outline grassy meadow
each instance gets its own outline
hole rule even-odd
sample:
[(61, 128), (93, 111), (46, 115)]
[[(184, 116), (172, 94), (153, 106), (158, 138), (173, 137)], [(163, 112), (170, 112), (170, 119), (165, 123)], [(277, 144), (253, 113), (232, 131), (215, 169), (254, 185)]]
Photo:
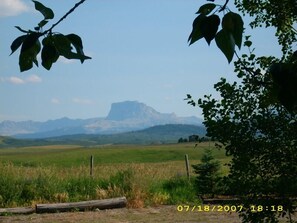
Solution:
[[(187, 203), (198, 202), (195, 190), (193, 186), (194, 174), (191, 172), (192, 179), (187, 181), (184, 157), (188, 153), (190, 164), (198, 164), (205, 148), (213, 148), (213, 156), (223, 164), (228, 161), (223, 150), (215, 149), (214, 143), (200, 143), (196, 148), (193, 143), (158, 145), (108, 145), (93, 147), (82, 147), (74, 145), (31, 147), (12, 149), (0, 149), (0, 207), (30, 206), (39, 203), (66, 202), (126, 196), (130, 207), (141, 207), (149, 205)], [(93, 176), (90, 177), (90, 155), (94, 156), (94, 167)], [(226, 168), (222, 165), (223, 174), (227, 172)]]

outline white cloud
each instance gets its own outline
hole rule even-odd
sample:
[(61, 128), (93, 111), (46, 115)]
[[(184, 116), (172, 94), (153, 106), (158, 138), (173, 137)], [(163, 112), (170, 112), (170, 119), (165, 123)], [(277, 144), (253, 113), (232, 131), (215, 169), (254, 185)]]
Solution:
[(60, 104), (61, 103), (59, 99), (55, 98), (52, 98), (51, 101), (52, 104)]
[(29, 76), (27, 79), (26, 77), (26, 82), (31, 83), (38, 83), (42, 82), (42, 80), (39, 76), (35, 75), (33, 75)]
[(10, 83), (18, 85), (19, 84), (25, 84), (25, 81), (23, 79), (13, 76), (8, 78), (8, 82), (10, 82)]
[(29, 7), (21, 0), (1, 0), (0, 3), (0, 17), (13, 16), (15, 16), (23, 12), (25, 12), (29, 10)]
[(6, 82), (17, 85), (29, 83), (38, 83), (42, 82), (42, 80), (39, 76), (35, 75), (31, 75), (26, 78), (22, 78), (14, 76), (8, 77), (4, 77), (0, 79), (1, 82)]
[(80, 104), (88, 105), (93, 104), (93, 101), (88, 99), (74, 98), (72, 100), (73, 103)]

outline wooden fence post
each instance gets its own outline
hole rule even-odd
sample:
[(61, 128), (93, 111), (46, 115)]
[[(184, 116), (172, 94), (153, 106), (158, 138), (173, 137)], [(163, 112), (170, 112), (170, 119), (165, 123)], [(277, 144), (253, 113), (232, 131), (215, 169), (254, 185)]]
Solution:
[(187, 177), (189, 181), (190, 179), (190, 175), (189, 168), (190, 170), (189, 165), (189, 163), (188, 154), (185, 155), (185, 161), (186, 165)]
[(90, 160), (90, 176), (93, 177), (93, 171), (94, 159), (93, 155), (91, 155)]

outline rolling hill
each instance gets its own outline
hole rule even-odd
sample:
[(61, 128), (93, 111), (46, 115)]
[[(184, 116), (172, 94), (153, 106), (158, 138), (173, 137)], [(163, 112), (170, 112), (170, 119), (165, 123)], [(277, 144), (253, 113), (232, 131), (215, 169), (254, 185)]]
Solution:
[(180, 137), (187, 138), (192, 134), (203, 136), (205, 135), (205, 128), (201, 126), (190, 125), (182, 124), (169, 124), (165, 125), (161, 125), (148, 128), (141, 130), (122, 133), (101, 135), (95, 134), (83, 134), (67, 135), (63, 136), (46, 138), (42, 139), (17, 139), (10, 137), (0, 137), (0, 148), (11, 148), (31, 146), (56, 145), (64, 145), (69, 144), (85, 146), (92, 146), (108, 144), (155, 144), (176, 143)]

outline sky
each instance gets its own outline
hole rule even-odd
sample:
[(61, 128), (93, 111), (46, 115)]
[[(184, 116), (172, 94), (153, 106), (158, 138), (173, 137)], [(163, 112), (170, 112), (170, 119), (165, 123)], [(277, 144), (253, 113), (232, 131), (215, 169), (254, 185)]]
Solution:
[[(82, 118), (106, 117), (112, 103), (129, 100), (142, 102), (162, 113), (174, 113), (179, 116), (192, 116), (203, 117), (199, 108), (188, 105), (184, 99), (188, 93), (196, 99), (211, 94), (218, 98), (213, 86), (222, 76), (231, 81), (236, 79), (233, 70), (233, 64), (228, 64), (227, 60), (217, 47), (213, 40), (210, 48), (203, 39), (189, 47), (187, 40), (192, 28), (192, 23), (196, 16), (195, 13), (204, 1), (195, 0), (88, 0), (78, 8), (68, 18), (58, 25), (54, 31), (66, 34), (74, 33), (82, 37), (85, 55), (93, 57), (82, 64), (78, 61), (68, 60), (62, 57), (54, 64), (50, 71), (43, 69), (39, 56), (40, 66), (21, 73), (18, 64), (19, 50), (10, 56), (10, 46), (13, 40), (22, 34), (13, 26), (19, 26), (25, 29), (33, 29), (44, 17), (34, 9), (34, 4), (29, 0), (0, 0), (0, 64), (0, 122), (5, 120), (20, 121), (26, 120), (43, 121), (65, 117), (77, 119)], [(245, 20), (246, 34), (251, 35), (258, 55), (280, 55), (280, 49), (276, 41), (272, 29), (249, 30), (248, 21)], [(44, 28), (47, 28), (63, 16), (78, 0), (39, 0), (45, 5), (53, 9), (56, 17)]]

